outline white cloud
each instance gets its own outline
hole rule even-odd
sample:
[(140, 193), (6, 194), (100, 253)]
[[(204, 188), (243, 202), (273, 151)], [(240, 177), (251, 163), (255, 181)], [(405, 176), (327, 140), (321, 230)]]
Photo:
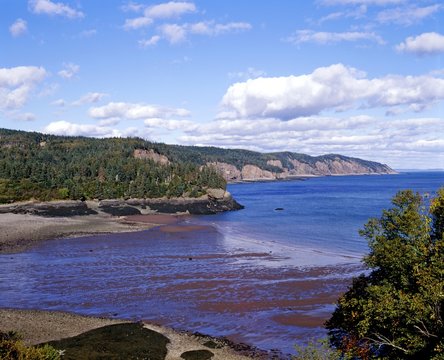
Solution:
[(46, 126), (43, 130), (44, 133), (48, 133), (57, 135), (76, 136), (95, 136), (102, 137), (121, 136), (121, 132), (117, 130), (105, 126), (101, 126), (90, 124), (78, 124), (65, 121), (59, 121), (55, 122), (52, 122)]
[(129, 127), (122, 130), (115, 129), (108, 126), (89, 124), (82, 124), (65, 121), (58, 121), (49, 123), (42, 131), (46, 133), (58, 135), (73, 136), (104, 137), (138, 137), (147, 138), (150, 132), (145, 129), (141, 129), (134, 127)]
[(25, 34), (27, 31), (27, 22), (24, 20), (20, 18), (19, 17), (9, 28), (9, 30), (12, 36), (14, 37), (18, 37)]
[(444, 35), (439, 34), (435, 32), (430, 32), (421, 34), (415, 37), (409, 37), (403, 42), (396, 46), (396, 49), (401, 52), (412, 53), (418, 55), (432, 55), (437, 54), (444, 53)]
[(36, 118), (35, 114), (28, 112), (24, 113), (17, 113), (12, 116), (13, 119), (22, 122), (31, 122), (36, 120)]
[(58, 72), (58, 75), (63, 78), (66, 79), (70, 79), (74, 77), (80, 70), (80, 66), (72, 63), (64, 63), (63, 65), (64, 69)]
[(353, 42), (365, 40), (375, 42), (379, 44), (384, 44), (384, 40), (378, 35), (373, 32), (317, 32), (310, 30), (299, 30), (293, 35), (289, 37), (285, 40), (294, 44), (298, 44), (310, 42), (314, 43), (323, 44), (328, 44), (342, 42)]
[(238, 78), (244, 80), (252, 79), (266, 76), (266, 72), (262, 70), (256, 69), (253, 67), (248, 67), (246, 71), (235, 72), (231, 72), (227, 75), (231, 78)]
[(88, 29), (90, 30), (85, 30), (81, 32), (80, 31), (79, 37), (82, 38), (89, 38), (95, 36), (97, 34), (97, 30), (95, 29)]
[(431, 6), (421, 7), (413, 6), (399, 7), (391, 9), (383, 10), (378, 14), (376, 19), (381, 23), (393, 23), (408, 26), (417, 23), (426, 18), (443, 9), (443, 5), (440, 4), (430, 5)]
[(159, 27), (160, 32), (170, 43), (175, 44), (186, 40), (188, 34), (212, 36), (216, 36), (231, 32), (236, 32), (249, 30), (252, 28), (251, 24), (243, 22), (233, 22), (224, 24), (216, 23), (213, 21), (203, 21), (203, 22), (180, 24), (165, 24)]
[(144, 13), (146, 17), (153, 18), (167, 18), (178, 17), (184, 14), (188, 13), (192, 13), (196, 12), (196, 7), (194, 3), (186, 2), (177, 2), (172, 1), (152, 6), (151, 6), (146, 9)]
[(393, 120), (389, 122), (381, 118), (366, 116), (342, 117), (330, 117), (310, 116), (284, 121), (277, 119), (223, 119), (200, 125), (196, 128), (186, 132), (179, 139), (182, 144), (197, 145), (209, 145), (236, 148), (240, 147), (252, 150), (267, 152), (280, 151), (293, 151), (316, 155), (328, 153), (340, 153), (346, 155), (385, 162), (392, 166), (401, 166), (407, 157), (409, 166), (421, 168), (429, 166), (429, 159), (433, 159), (434, 164), (444, 160), (443, 151), (443, 141), (440, 134), (444, 133), (444, 119), (438, 118), (418, 118)]
[(153, 35), (151, 38), (147, 39), (143, 39), (138, 41), (139, 45), (142, 47), (147, 47), (156, 45), (160, 40), (162, 38), (158, 35)]
[(444, 79), (436, 78), (429, 75), (419, 76), (397, 76), (391, 75), (380, 78), (368, 79), (365, 74), (353, 68), (347, 67), (342, 64), (330, 65), (332, 66), (318, 68), (310, 74), (296, 76), (251, 79), (245, 82), (236, 83), (229, 87), (222, 100), (222, 112), (220, 116), (235, 118), (260, 118), (275, 117), (281, 119), (290, 119), (298, 117), (317, 114), (325, 110), (343, 111), (351, 108), (406, 107), (413, 111), (420, 111), (436, 102), (444, 100)]
[(342, 11), (331, 13), (321, 18), (317, 21), (318, 24), (322, 24), (323, 22), (341, 19), (344, 18), (348, 18), (359, 19), (363, 17), (364, 17), (367, 12), (367, 5), (360, 5), (355, 9), (354, 9), (346, 11)]
[(151, 128), (162, 128), (171, 131), (177, 130), (188, 131), (194, 131), (199, 127), (191, 121), (187, 120), (166, 119), (158, 118), (151, 118), (144, 120), (145, 126)]
[(321, 0), (320, 2), (321, 4), (330, 6), (333, 5), (372, 5), (383, 6), (401, 4), (406, 2), (406, 0)]
[(53, 101), (51, 104), (55, 106), (63, 107), (66, 106), (67, 103), (66, 102), (64, 99), (60, 99)]
[(144, 5), (132, 2), (131, 0), (128, 4), (122, 6), (121, 9), (125, 12), (138, 12), (142, 11), (145, 7)]
[(77, 100), (72, 103), (72, 105), (77, 106), (94, 103), (101, 101), (104, 97), (108, 96), (109, 95), (105, 93), (93, 92), (89, 92)]
[(84, 14), (80, 11), (76, 10), (65, 4), (58, 2), (54, 2), (50, 0), (29, 0), (28, 5), (31, 11), (37, 14), (44, 14), (54, 16), (54, 15), (67, 17), (72, 19), (77, 18), (83, 18)]
[(92, 118), (99, 119), (115, 118), (124, 119), (130, 119), (134, 120), (138, 119), (161, 118), (167, 118), (173, 116), (185, 117), (191, 115), (188, 110), (181, 108), (174, 108), (162, 107), (155, 105), (136, 104), (132, 103), (118, 102), (111, 102), (106, 105), (99, 107), (94, 107), (89, 110), (89, 114)]
[(184, 26), (182, 26), (175, 24), (167, 24), (160, 26), (159, 29), (162, 34), (171, 44), (175, 44), (184, 41), (186, 38), (186, 30)]
[(139, 12), (144, 8), (144, 14), (140, 17), (125, 20), (124, 29), (127, 30), (134, 30), (151, 25), (155, 19), (159, 19), (176, 18), (187, 13), (192, 13), (196, 11), (196, 7), (194, 3), (186, 2), (176, 2), (173, 1), (169, 2), (147, 7), (139, 4), (130, 3), (122, 8), (125, 11), (132, 11)]
[(41, 67), (27, 66), (18, 66), (20, 67), (8, 68), (0, 68), (0, 109), (14, 109), (21, 108), (25, 104), (34, 88), (44, 80), (47, 75), (47, 73), (45, 69)]
[(136, 17), (138, 18), (127, 19), (125, 20), (124, 29), (127, 30), (135, 30), (150, 25), (154, 21), (150, 18), (144, 17)]

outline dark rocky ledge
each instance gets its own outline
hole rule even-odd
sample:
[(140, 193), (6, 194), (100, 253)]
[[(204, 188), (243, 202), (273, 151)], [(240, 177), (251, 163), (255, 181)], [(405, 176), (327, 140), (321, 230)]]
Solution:
[(64, 217), (96, 214), (105, 213), (114, 216), (123, 216), (143, 214), (160, 213), (187, 213), (197, 215), (215, 214), (221, 212), (239, 210), (243, 208), (229, 193), (221, 189), (209, 189), (207, 195), (197, 198), (181, 198), (139, 199), (118, 199), (95, 201), (67, 201), (35, 202), (17, 203), (0, 206), (0, 213), (29, 214), (50, 217)]

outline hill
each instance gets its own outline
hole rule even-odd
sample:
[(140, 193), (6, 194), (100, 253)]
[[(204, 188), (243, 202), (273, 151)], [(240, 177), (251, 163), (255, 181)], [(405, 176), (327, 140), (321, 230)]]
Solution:
[(226, 181), (269, 180), (289, 178), (295, 176), (367, 174), (384, 174), (395, 173), (388, 166), (374, 162), (337, 155), (328, 155), (313, 157), (307, 155), (287, 152), (265, 154), (246, 150), (174, 145), (150, 142), (139, 138), (110, 138), (104, 139), (48, 135), (42, 133), (0, 129), (0, 204), (34, 198), (39, 200), (66, 199), (156, 198), (199, 197), (206, 194), (209, 189), (225, 189)]

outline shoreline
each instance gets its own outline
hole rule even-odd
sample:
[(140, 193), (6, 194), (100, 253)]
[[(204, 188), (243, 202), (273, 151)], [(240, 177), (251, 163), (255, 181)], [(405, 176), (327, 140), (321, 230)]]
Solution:
[(176, 224), (183, 219), (183, 215), (171, 214), (153, 214), (116, 217), (106, 214), (84, 215), (57, 217), (46, 217), (37, 215), (27, 214), (1, 213), (0, 216), (0, 227), (2, 230), (2, 234), (0, 238), (0, 254), (18, 253), (26, 250), (43, 242), (57, 239), (82, 237), (92, 235), (117, 233), (132, 232), (147, 230), (157, 226), (172, 224)]

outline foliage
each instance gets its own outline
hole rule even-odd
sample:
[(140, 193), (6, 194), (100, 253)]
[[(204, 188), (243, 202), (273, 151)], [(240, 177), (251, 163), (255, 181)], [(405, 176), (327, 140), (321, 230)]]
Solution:
[(372, 270), (366, 275), (362, 275), (354, 280), (349, 290), (339, 299), (337, 307), (326, 326), (329, 331), (331, 344), (349, 356), (356, 359), (444, 359), (444, 326), (443, 322), (444, 300), (444, 238), (443, 234), (444, 214), (444, 189), (440, 189), (435, 199), (429, 201), (413, 191), (401, 191), (392, 200), (393, 208), (384, 211), (379, 219), (371, 219), (360, 233), (368, 240), (371, 252), (363, 261)]
[(341, 359), (341, 351), (330, 348), (327, 339), (320, 339), (315, 342), (311, 341), (306, 346), (302, 346), (296, 345), (295, 347), (296, 351), (296, 355), (291, 358), (294, 360), (337, 360)]
[(207, 188), (226, 188), (226, 182), (214, 168), (201, 165), (186, 158), (165, 164), (161, 164), (149, 159), (135, 158), (134, 150), (153, 150), (158, 153), (157, 145), (140, 139), (128, 138), (96, 139), (92, 138), (55, 136), (33, 133), (0, 129), (0, 203), (28, 200), (33, 198), (44, 201), (55, 199), (71, 199), (144, 198), (194, 196), (205, 194)]
[(17, 360), (59, 360), (61, 352), (55, 349), (49, 345), (45, 345), (41, 347), (27, 347), (23, 342), (21, 338), (17, 333), (13, 332), (9, 332), (5, 333), (0, 331), (0, 359)]

